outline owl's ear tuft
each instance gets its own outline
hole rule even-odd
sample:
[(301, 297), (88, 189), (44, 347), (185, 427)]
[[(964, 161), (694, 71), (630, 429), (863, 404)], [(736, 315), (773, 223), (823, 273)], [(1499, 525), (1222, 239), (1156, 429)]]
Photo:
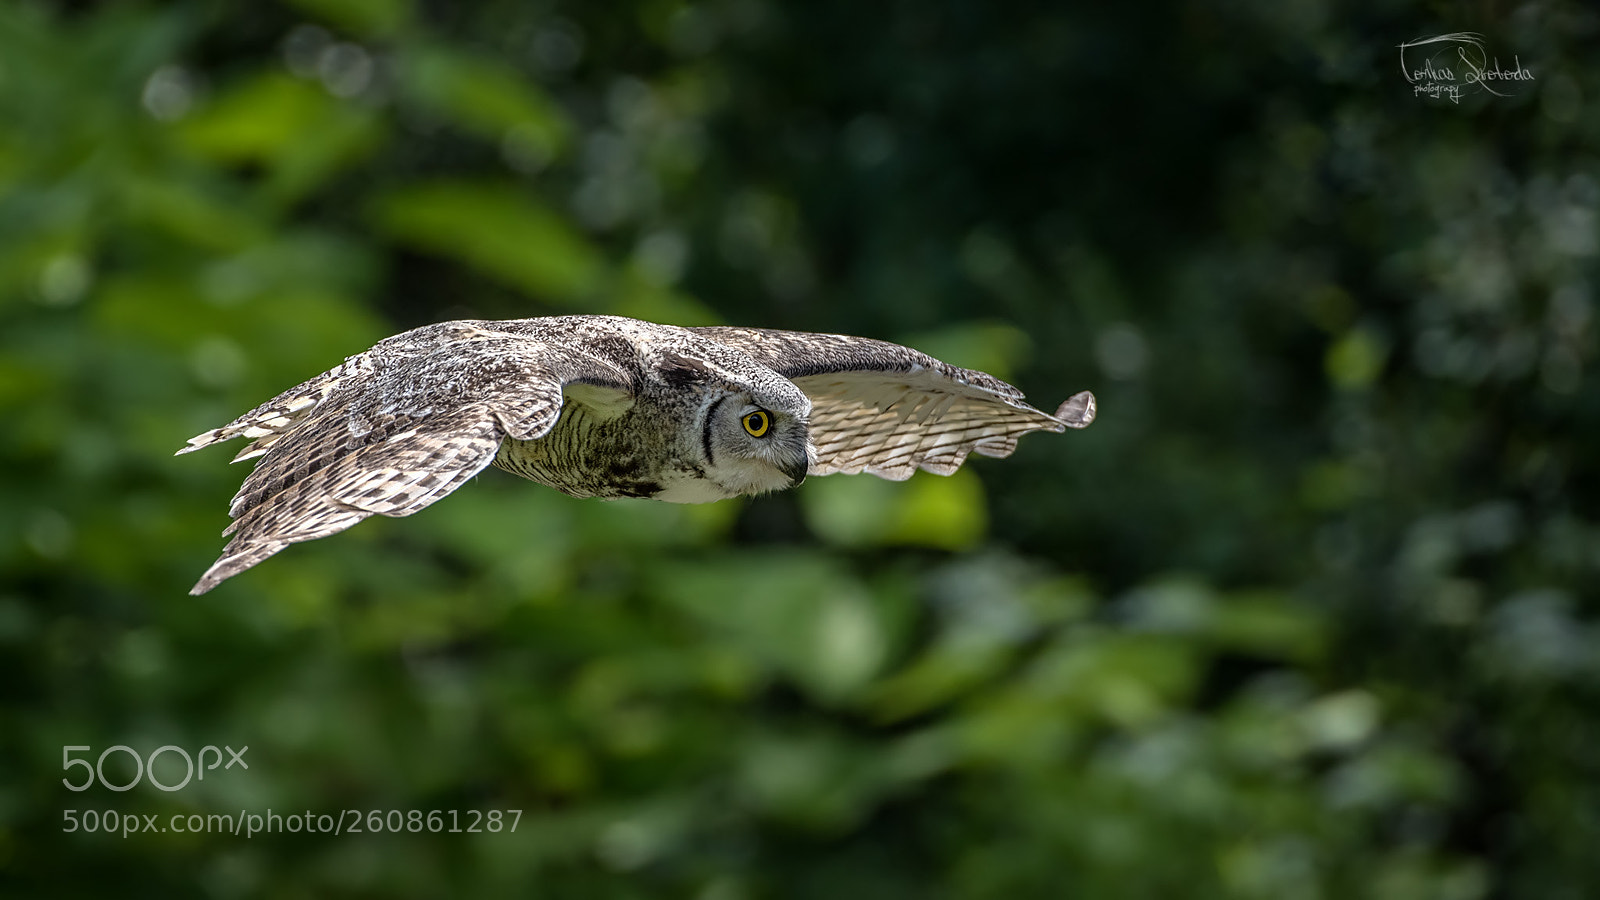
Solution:
[(659, 368), (663, 379), (669, 386), (680, 389), (702, 384), (711, 380), (713, 373), (709, 367), (701, 361), (670, 352), (663, 355)]

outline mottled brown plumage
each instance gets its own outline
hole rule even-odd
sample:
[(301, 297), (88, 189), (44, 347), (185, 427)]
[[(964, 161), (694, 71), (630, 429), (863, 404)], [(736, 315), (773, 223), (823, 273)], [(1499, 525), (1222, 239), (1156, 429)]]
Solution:
[(223, 426), (192, 438), (181, 454), (240, 436), (252, 440), (234, 460), (260, 458), (230, 506), (232, 540), (192, 591), (199, 594), (291, 544), (336, 533), (371, 515), (408, 516), (449, 493), (491, 464), (579, 497), (653, 497), (675, 502), (699, 502), (790, 487), (809, 475), (865, 472), (901, 481), (918, 469), (949, 475), (972, 453), (1004, 458), (1024, 433), (1087, 426), (1096, 415), (1092, 394), (1080, 392), (1049, 415), (1028, 405), (1017, 389), (985, 373), (954, 367), (900, 345), (855, 337), (727, 327), (682, 328), (611, 316), (569, 316), (537, 319), (445, 322), (393, 336)]

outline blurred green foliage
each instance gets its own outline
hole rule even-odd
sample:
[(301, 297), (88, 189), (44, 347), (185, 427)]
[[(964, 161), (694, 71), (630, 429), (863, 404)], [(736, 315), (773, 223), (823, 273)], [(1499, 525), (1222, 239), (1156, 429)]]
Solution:
[[(1600, 890), (1600, 492), (1594, 296), (1600, 161), (1596, 12), (1578, 3), (1378, 5), (1336, 16), (1317, 4), (785, 3), (745, 0), (416, 4), (402, 0), (108, 4), (70, 10), (16, 0), (0, 6), (0, 849), (5, 896), (1152, 897), (1581, 898)], [(220, 454), (172, 459), (182, 442), (396, 330), (446, 318), (533, 316), (573, 310), (862, 334), (898, 340), (1017, 381), (1044, 406), (1088, 386), (1103, 410), (1088, 432), (1030, 438), (1008, 462), (978, 461), (950, 479), (820, 478), (785, 496), (700, 507), (576, 501), (493, 471), (414, 519), (371, 521), (333, 540), (297, 546), (200, 599), (184, 592), (220, 548), (226, 502), (243, 474)], [(159, 816), (273, 811), (522, 809), (515, 834), (63, 834), (65, 809)], [(249, 763), (172, 791), (63, 788), (62, 747), (247, 746)], [(1482, 31), (1491, 50), (1533, 69), (1535, 82), (1453, 103), (1415, 96), (1395, 65), (1400, 40), (1449, 31)], [(132, 778), (132, 761), (113, 753), (106, 780)]]

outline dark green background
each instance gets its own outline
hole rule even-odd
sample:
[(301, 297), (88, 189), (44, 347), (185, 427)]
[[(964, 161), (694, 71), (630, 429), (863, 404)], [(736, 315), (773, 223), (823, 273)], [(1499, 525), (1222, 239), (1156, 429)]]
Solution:
[[(1600, 890), (1600, 539), (1595, 299), (1600, 203), (1600, 19), (1587, 3), (1233, 3), (813, 2), (184, 2), (63, 8), (6, 0), (0, 10), (0, 885), (5, 896), (919, 898), (939, 897), (1584, 898)], [(224, 449), (173, 459), (182, 442), (399, 329), (444, 319), (576, 312), (843, 332), (897, 340), (1016, 382), (1046, 409), (1085, 387), (1100, 396), (1101, 419), (1088, 431), (1029, 437), (1010, 461), (976, 460), (951, 479), (817, 478), (786, 495), (693, 508), (574, 500), (493, 470), (413, 519), (372, 520), (334, 539), (296, 546), (199, 599), (184, 593), (221, 547), (227, 500), (244, 474)], [(262, 813), (522, 809), (515, 834), (62, 834), (64, 813)], [(62, 787), (62, 747), (248, 746), (248, 763), (172, 792)], [(1489, 52), (1535, 76), (1455, 103), (1415, 95), (1400, 66), (1399, 42), (1452, 31), (1482, 32)], [(114, 752), (105, 777), (124, 783), (133, 766)]]

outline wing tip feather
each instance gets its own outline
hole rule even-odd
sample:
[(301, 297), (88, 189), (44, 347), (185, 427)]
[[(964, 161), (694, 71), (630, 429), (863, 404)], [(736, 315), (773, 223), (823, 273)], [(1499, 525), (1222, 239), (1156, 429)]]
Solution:
[(188, 593), (192, 596), (198, 596), (208, 592), (224, 581), (252, 567), (288, 546), (287, 542), (267, 541), (247, 544), (232, 552), (225, 550), (224, 554), (210, 566)]
[(1085, 428), (1093, 422), (1097, 414), (1097, 402), (1091, 391), (1082, 391), (1069, 398), (1059, 406), (1053, 416), (1070, 428)]
[(225, 439), (221, 433), (223, 429), (212, 429), (188, 439), (185, 446), (175, 451), (174, 456), (191, 453), (204, 448)]

